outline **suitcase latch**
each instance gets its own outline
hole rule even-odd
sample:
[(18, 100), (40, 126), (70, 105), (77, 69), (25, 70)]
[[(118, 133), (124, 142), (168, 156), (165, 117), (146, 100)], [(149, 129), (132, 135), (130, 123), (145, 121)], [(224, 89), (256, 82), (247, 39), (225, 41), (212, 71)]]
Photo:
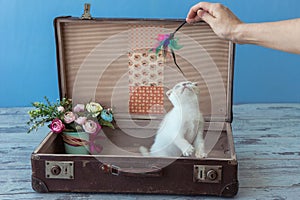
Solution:
[(193, 174), (194, 172), (193, 181), (196, 182), (213, 183), (220, 183), (222, 179), (222, 166), (218, 166), (200, 165), (194, 165), (194, 167)]
[(72, 161), (46, 161), (45, 164), (45, 174), (46, 178), (51, 179), (74, 179), (74, 162)]
[(92, 18), (91, 14), (90, 13), (90, 9), (91, 5), (87, 3), (85, 4), (84, 5), (84, 13), (82, 14), (81, 19), (86, 20), (91, 20)]

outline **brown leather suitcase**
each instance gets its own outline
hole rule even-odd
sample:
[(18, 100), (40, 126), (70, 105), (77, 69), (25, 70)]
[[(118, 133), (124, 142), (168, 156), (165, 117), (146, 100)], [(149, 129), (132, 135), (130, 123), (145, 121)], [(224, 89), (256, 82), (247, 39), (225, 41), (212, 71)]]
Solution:
[(232, 119), (232, 96), (234, 49), (234, 44), (228, 41), (220, 40), (206, 23), (188, 24), (184, 25), (176, 34), (183, 48), (175, 52), (177, 61), (184, 74), (179, 71), (174, 64), (172, 57), (167, 57), (162, 76), (163, 93), (178, 81), (186, 80), (197, 81), (200, 88), (200, 107), (205, 120), (205, 140), (206, 158), (186, 157), (144, 157), (139, 154), (139, 146), (150, 147), (153, 142), (156, 130), (165, 112), (170, 109), (171, 105), (166, 96), (161, 97), (163, 109), (154, 109), (153, 113), (135, 112), (134, 108), (130, 108), (131, 101), (130, 96), (129, 82), (130, 76), (128, 65), (130, 56), (135, 55), (148, 54), (150, 49), (156, 41), (157, 34), (173, 32), (182, 22), (182, 20), (130, 19), (107, 19), (91, 18), (87, 11), (82, 18), (64, 17), (57, 17), (54, 22), (56, 36), (60, 97), (70, 97), (76, 102), (95, 100), (105, 105), (114, 107), (115, 125), (117, 129), (103, 129), (103, 133), (106, 138), (102, 153), (95, 155), (84, 155), (66, 154), (63, 145), (63, 140), (60, 135), (50, 132), (47, 136), (32, 154), (31, 160), (32, 166), (32, 188), (38, 192), (89, 192), (124, 193), (172, 194), (195, 195), (211, 195), (231, 197), (237, 194), (238, 188), (238, 181), (237, 174), (238, 166), (235, 152), (231, 125)]

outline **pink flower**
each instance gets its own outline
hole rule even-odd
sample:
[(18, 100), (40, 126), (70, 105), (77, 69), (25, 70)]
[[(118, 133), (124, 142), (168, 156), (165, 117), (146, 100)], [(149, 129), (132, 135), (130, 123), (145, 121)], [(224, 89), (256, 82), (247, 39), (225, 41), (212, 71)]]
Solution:
[(50, 125), (50, 129), (55, 133), (60, 133), (64, 130), (65, 126), (64, 125), (60, 119), (56, 118), (57, 119), (54, 119)]
[(100, 124), (97, 123), (92, 120), (87, 120), (83, 125), (83, 127), (84, 131), (88, 133), (93, 134), (97, 133), (101, 128)]
[(69, 111), (70, 112), (66, 112), (64, 115), (64, 122), (68, 124), (72, 123), (75, 119), (76, 117), (74, 113)]
[(85, 105), (83, 104), (77, 104), (73, 109), (74, 112), (83, 112), (85, 107)]
[(84, 125), (86, 123), (87, 119), (86, 117), (78, 117), (75, 121), (76, 123), (80, 125)]

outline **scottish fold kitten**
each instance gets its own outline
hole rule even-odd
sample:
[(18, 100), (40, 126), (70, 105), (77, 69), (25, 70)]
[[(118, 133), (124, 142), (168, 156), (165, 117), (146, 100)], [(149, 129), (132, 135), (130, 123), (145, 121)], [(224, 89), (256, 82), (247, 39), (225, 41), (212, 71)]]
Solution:
[(173, 105), (173, 107), (165, 116), (161, 123), (156, 135), (154, 143), (151, 147), (149, 152), (144, 146), (140, 147), (140, 151), (143, 156), (163, 156), (168, 157), (191, 156), (195, 151), (195, 156), (198, 158), (206, 157), (204, 150), (203, 130), (204, 122), (203, 117), (199, 109), (199, 102), (198, 100), (199, 90), (196, 83), (191, 82), (187, 81), (188, 82), (181, 82), (175, 85), (173, 88), (166, 92), (166, 94)]

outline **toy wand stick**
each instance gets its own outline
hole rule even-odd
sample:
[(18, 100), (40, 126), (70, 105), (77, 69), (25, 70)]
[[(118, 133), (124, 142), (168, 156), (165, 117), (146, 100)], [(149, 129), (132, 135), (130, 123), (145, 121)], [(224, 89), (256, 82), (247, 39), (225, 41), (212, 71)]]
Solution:
[[(175, 54), (173, 49), (171, 47), (171, 51), (173, 59), (173, 60), (178, 69), (180, 70), (183, 75), (184, 73), (183, 72), (177, 63)], [(172, 40), (173, 39), (176, 32), (187, 23), (186, 22), (185, 20), (174, 32), (170, 34), (170, 39), (172, 36)]]

